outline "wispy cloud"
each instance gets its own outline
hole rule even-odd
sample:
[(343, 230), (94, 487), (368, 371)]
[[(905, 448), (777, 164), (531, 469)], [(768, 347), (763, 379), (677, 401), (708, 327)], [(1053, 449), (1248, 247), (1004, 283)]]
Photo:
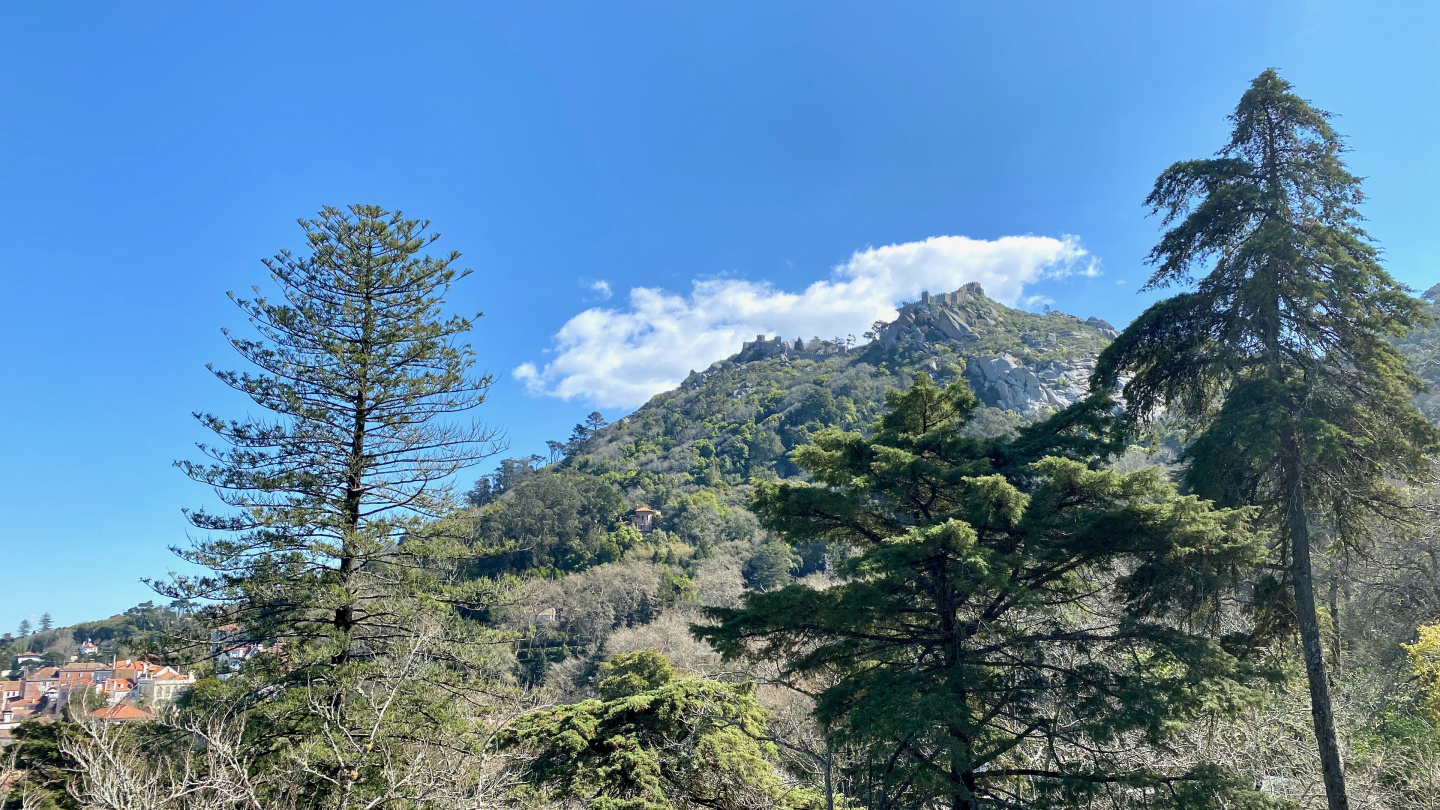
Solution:
[[(726, 278), (695, 280), (688, 296), (646, 286), (630, 290), (627, 309), (591, 308), (570, 319), (554, 337), (553, 359), (542, 366), (526, 362), (513, 371), (531, 394), (584, 399), (603, 407), (633, 407), (680, 382), (691, 370), (702, 368), (741, 349), (742, 342), (760, 334), (794, 337), (859, 335), (877, 320), (894, 318), (896, 304), (916, 298), (922, 290), (944, 292), (978, 281), (992, 298), (1014, 306), (1026, 285), (1045, 278), (1099, 274), (1098, 265), (1074, 237), (1014, 236), (982, 241), (959, 236), (937, 236), (925, 240), (862, 250), (798, 294), (779, 290), (768, 283)], [(609, 292), (609, 285), (601, 281), (592, 288)]]
[(599, 295), (602, 300), (608, 300), (613, 296), (613, 292), (609, 283), (604, 279), (594, 281), (590, 285), (590, 289)]

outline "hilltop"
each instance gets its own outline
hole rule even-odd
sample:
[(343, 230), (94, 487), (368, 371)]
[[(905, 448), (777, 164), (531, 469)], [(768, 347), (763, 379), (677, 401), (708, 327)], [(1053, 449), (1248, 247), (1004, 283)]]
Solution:
[(859, 428), (869, 424), (883, 406), (885, 391), (907, 384), (921, 370), (945, 384), (963, 377), (987, 407), (977, 420), (988, 432), (1001, 433), (1069, 405), (1084, 395), (1093, 360), (1115, 334), (1112, 325), (1095, 318), (1085, 320), (1057, 311), (1038, 314), (1008, 307), (988, 298), (974, 282), (955, 291), (903, 304), (892, 322), (875, 324), (869, 344), (855, 348), (842, 341), (758, 336), (738, 353), (688, 376), (676, 389), (657, 395), (631, 415), (595, 433), (568, 463), (604, 472), (617, 472), (638, 499), (662, 497), (650, 472), (672, 486), (683, 486), (685, 478), (702, 485), (740, 485), (755, 477), (795, 474), (784, 455), (821, 427)]
[[(565, 443), (552, 442), (553, 456), (507, 460), (498, 472), (481, 480), (469, 499), (477, 507), (475, 536), (480, 545), (515, 549), (484, 563), (476, 573), (571, 572), (638, 556), (669, 561), (694, 576), (720, 547), (753, 571), (765, 555), (780, 558), (746, 507), (755, 481), (800, 474), (787, 455), (824, 427), (865, 431), (884, 408), (886, 391), (907, 386), (922, 371), (944, 386), (963, 378), (984, 404), (968, 425), (976, 435), (1004, 435), (1083, 398), (1094, 359), (1116, 333), (1109, 323), (1055, 311), (1039, 314), (1009, 307), (987, 297), (978, 283), (957, 290), (903, 304), (892, 321), (875, 324), (861, 347), (844, 340), (759, 335), (732, 356), (689, 374), (675, 389), (657, 395), (633, 413), (607, 426), (597, 413)], [(641, 539), (625, 518), (642, 505), (660, 511), (656, 531)], [(802, 574), (820, 563), (806, 551), (797, 571)]]

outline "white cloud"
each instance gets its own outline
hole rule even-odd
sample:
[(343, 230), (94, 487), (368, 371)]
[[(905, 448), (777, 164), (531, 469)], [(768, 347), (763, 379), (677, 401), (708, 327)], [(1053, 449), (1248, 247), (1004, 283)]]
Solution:
[(554, 358), (542, 367), (526, 362), (513, 371), (531, 394), (584, 399), (603, 407), (633, 407), (680, 382), (691, 370), (700, 369), (739, 350), (743, 342), (761, 334), (795, 337), (860, 335), (876, 320), (892, 320), (897, 303), (917, 298), (921, 291), (948, 292), (968, 282), (979, 282), (990, 297), (1011, 306), (1020, 300), (1024, 286), (1044, 278), (1098, 274), (1097, 264), (1074, 237), (1011, 236), (991, 241), (940, 235), (926, 240), (858, 251), (833, 271), (829, 279), (816, 281), (799, 294), (777, 290), (768, 283), (733, 279), (694, 280), (689, 296), (647, 287), (631, 289), (627, 309), (591, 308), (575, 316), (555, 334)]
[(614, 295), (611, 287), (607, 281), (603, 280), (597, 280), (590, 284), (590, 289), (598, 294), (602, 300), (608, 300)]
[(1051, 307), (1055, 303), (1054, 299), (1044, 295), (1028, 295), (1020, 299), (1019, 304), (1021, 309), (1033, 311), (1038, 311), (1046, 307)]

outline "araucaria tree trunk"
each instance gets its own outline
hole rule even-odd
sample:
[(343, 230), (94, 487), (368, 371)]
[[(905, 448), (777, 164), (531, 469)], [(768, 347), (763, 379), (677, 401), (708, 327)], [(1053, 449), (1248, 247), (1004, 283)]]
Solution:
[(1146, 288), (1189, 282), (1197, 269), (1206, 269), (1193, 290), (1155, 304), (1120, 335), (1099, 359), (1091, 390), (1111, 391), (1129, 374), (1123, 390), (1130, 417), (1142, 420), (1162, 411), (1189, 420), (1196, 433), (1187, 453), (1189, 490), (1226, 505), (1253, 505), (1277, 531), (1272, 571), (1254, 592), (1293, 596), (1258, 604), (1261, 630), (1298, 629), (1311, 699), (1315, 733), (1330, 810), (1348, 809), (1342, 759), (1331, 703), (1315, 601), (1311, 526), (1324, 526), (1327, 543), (1359, 545), (1373, 516), (1392, 517), (1404, 504), (1392, 482), (1418, 476), (1438, 446), (1436, 433), (1410, 400), (1421, 384), (1389, 341), (1427, 318), (1422, 306), (1381, 267), (1371, 239), (1360, 227), (1361, 180), (1344, 169), (1341, 140), (1328, 123), (1329, 116), (1298, 97), (1272, 69), (1256, 78), (1231, 117), (1232, 139), (1214, 158), (1175, 163), (1160, 176), (1147, 202), (1171, 226), (1150, 255), (1157, 269)]

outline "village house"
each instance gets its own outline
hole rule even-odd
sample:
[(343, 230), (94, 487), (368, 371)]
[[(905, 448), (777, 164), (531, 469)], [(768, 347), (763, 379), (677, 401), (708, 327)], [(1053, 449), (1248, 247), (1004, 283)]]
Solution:
[(193, 686), (196, 680), (193, 673), (182, 673), (170, 667), (164, 667), (159, 670), (148, 673), (138, 678), (136, 684), (139, 700), (150, 706), (172, 703)]
[(91, 711), (89, 715), (106, 724), (114, 723), (141, 722), (150, 720), (154, 718), (154, 714), (145, 708), (129, 704), (116, 704)]
[(244, 664), (259, 654), (278, 650), (279, 644), (270, 646), (245, 638), (243, 628), (237, 624), (227, 624), (211, 631), (211, 652), (219, 679), (226, 679), (241, 668)]
[(646, 506), (642, 506), (634, 510), (632, 517), (632, 524), (636, 529), (642, 533), (648, 533), (653, 531), (656, 527), (656, 523), (661, 516), (659, 512)]

